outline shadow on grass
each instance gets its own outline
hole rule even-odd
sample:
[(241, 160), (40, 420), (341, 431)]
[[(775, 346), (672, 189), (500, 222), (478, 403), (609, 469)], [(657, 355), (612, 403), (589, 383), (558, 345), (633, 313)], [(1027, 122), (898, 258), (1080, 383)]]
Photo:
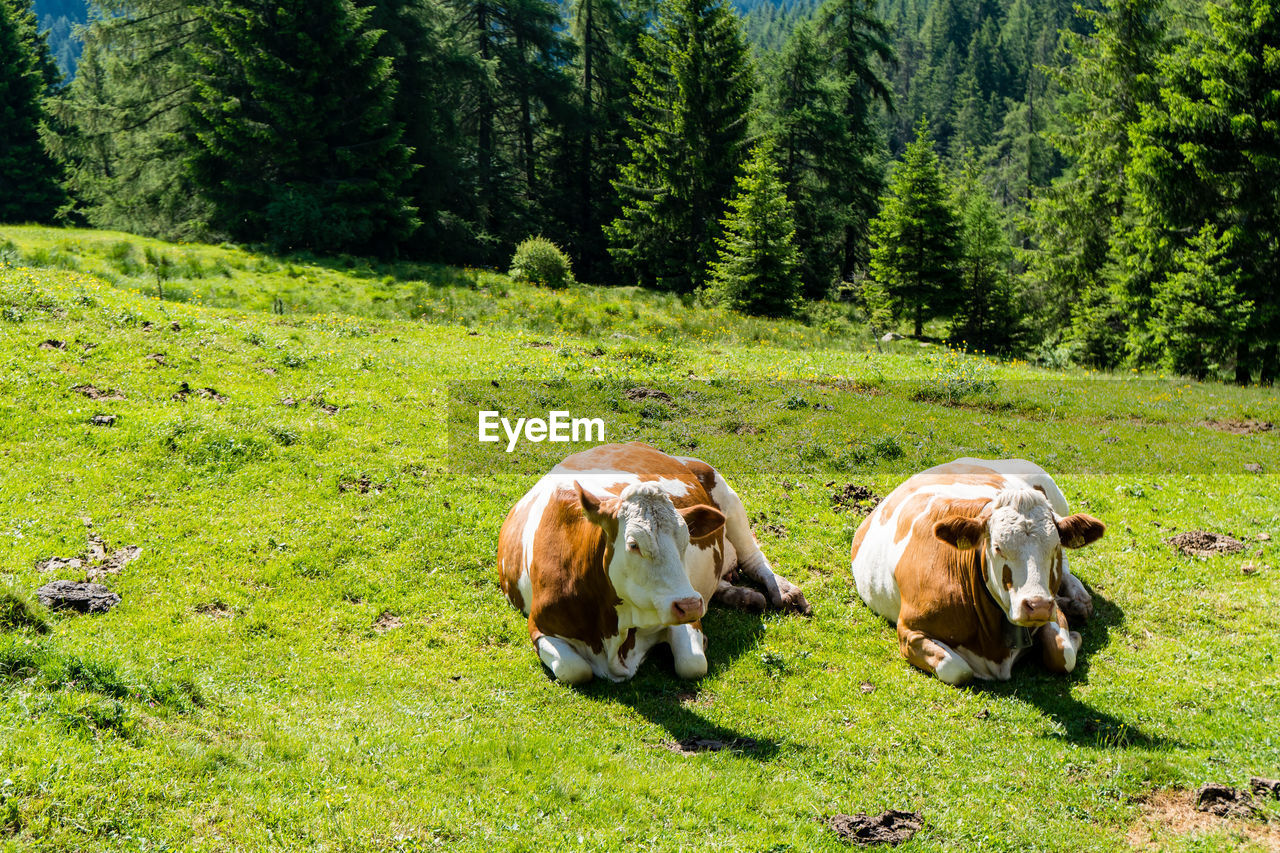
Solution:
[[(700, 689), (700, 681), (686, 681), (676, 677), (669, 647), (664, 643), (652, 649), (633, 680), (614, 684), (597, 679), (580, 689), (581, 696), (597, 701), (621, 703), (665, 730), (673, 742), (712, 742), (741, 756), (762, 761), (770, 760), (779, 750), (779, 742), (756, 733), (737, 731), (710, 721), (697, 712), (696, 705)], [(714, 605), (703, 620), (704, 631), (708, 638), (707, 656), (710, 676), (722, 671), (740, 656), (756, 648), (763, 633), (763, 617)]]
[(1010, 682), (975, 682), (970, 690), (1010, 697), (1029, 703), (1054, 720), (1061, 729), (1054, 736), (1078, 745), (1115, 749), (1185, 747), (1183, 742), (1145, 732), (1139, 727), (1115, 715), (1096, 709), (1073, 696), (1071, 690), (1072, 684), (1088, 682), (1090, 656), (1107, 645), (1110, 629), (1122, 623), (1123, 611), (1117, 604), (1091, 589), (1095, 608), (1093, 616), (1083, 623), (1073, 623), (1071, 628), (1080, 632), (1083, 642), (1075, 670), (1067, 676), (1046, 672), (1034, 659), (1018, 664)]

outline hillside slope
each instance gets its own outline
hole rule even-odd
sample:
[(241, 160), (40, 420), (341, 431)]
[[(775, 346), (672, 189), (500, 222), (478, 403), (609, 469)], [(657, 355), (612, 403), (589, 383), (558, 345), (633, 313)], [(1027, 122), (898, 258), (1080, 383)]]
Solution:
[[(266, 258), (229, 247), (171, 246), (115, 234), (14, 228), (0, 273), (0, 528), (7, 543), (0, 572), (21, 597), (53, 577), (83, 578), (84, 568), (37, 569), (49, 556), (75, 557), (96, 536), (108, 552), (137, 545), (141, 555), (102, 579), (123, 601), (103, 616), (50, 616), (52, 630), (0, 629), (0, 850), (847, 849), (820, 820), (832, 814), (902, 808), (923, 812), (927, 826), (906, 849), (1120, 849), (1150, 836), (1172, 849), (1220, 849), (1275, 840), (1261, 824), (1217, 820), (1178, 829), (1141, 804), (1153, 791), (1277, 774), (1280, 748), (1272, 734), (1279, 579), (1273, 474), (1280, 462), (1274, 431), (1237, 435), (1205, 427), (1206, 422), (1280, 421), (1280, 405), (1269, 391), (1166, 382), (1076, 380), (904, 343), (884, 354), (837, 328), (742, 320), (653, 295), (586, 287), (548, 294), (493, 273), (437, 268), (366, 270), (358, 263)], [(447, 441), (467, 435), (466, 404), (478, 383), (530, 407), (568, 398), (607, 413), (611, 439), (635, 437), (704, 456), (731, 473), (765, 549), (815, 605), (812, 619), (712, 611), (706, 620), (711, 674), (696, 684), (677, 681), (660, 655), (630, 683), (570, 689), (549, 681), (529, 646), (524, 620), (501, 598), (494, 563), (496, 532), (509, 507), (534, 480), (526, 462), (457, 456)], [(900, 658), (893, 630), (859, 602), (848, 578), (849, 536), (870, 505), (846, 501), (846, 483), (884, 495), (908, 470), (961, 452), (1022, 454), (1051, 466), (1071, 501), (1108, 522), (1108, 537), (1072, 561), (1100, 605), (1085, 633), (1086, 663), (1065, 680), (1025, 664), (1010, 684), (954, 690), (913, 670)], [(1164, 538), (1201, 527), (1247, 540), (1247, 552), (1201, 560), (1178, 556)], [(692, 735), (737, 747), (689, 757), (671, 747)], [(160, 300), (146, 249), (172, 259)], [(629, 399), (624, 390), (642, 386), (669, 394)]]

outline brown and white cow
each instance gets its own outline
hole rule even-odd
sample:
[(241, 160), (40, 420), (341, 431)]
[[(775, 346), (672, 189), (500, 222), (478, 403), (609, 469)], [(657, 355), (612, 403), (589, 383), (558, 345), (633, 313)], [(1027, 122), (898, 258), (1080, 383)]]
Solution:
[(707, 672), (706, 641), (699, 622), (713, 595), (727, 604), (763, 610), (767, 600), (758, 591), (729, 583), (735, 569), (762, 586), (770, 606), (808, 613), (810, 608), (799, 589), (773, 571), (752, 534), (742, 502), (715, 469), (698, 459), (671, 457), (642, 443), (602, 445), (568, 457), (537, 483), (511, 510), (500, 532), (498, 554), (501, 586), (508, 599), (527, 616), (530, 635), (538, 654), (559, 681), (581, 684), (594, 676), (619, 681), (632, 677), (652, 646), (669, 643), (678, 676), (697, 679)]
[(1015, 662), (1029, 646), (1038, 644), (1045, 665), (1055, 672), (1073, 671), (1082, 638), (1068, 627), (1066, 613), (1084, 618), (1092, 613), (1092, 598), (1070, 571), (1063, 548), (1078, 548), (1098, 540), (1106, 530), (1101, 521), (1084, 514), (1070, 515), (1066, 499), (1047, 472), (1029, 461), (964, 458), (920, 472), (895, 489), (858, 528), (852, 544), (852, 574), (861, 598), (878, 614), (896, 623), (902, 654), (914, 665), (953, 685), (972, 679), (1008, 680)]

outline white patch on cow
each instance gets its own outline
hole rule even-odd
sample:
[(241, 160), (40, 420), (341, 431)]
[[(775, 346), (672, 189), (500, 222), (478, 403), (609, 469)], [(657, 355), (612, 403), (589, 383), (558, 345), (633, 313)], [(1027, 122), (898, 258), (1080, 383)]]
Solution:
[(696, 679), (707, 675), (708, 665), (705, 654), (706, 640), (701, 631), (691, 625), (678, 625), (667, 629), (667, 640), (672, 651), (675, 671), (678, 676), (685, 679)]
[(557, 680), (571, 684), (580, 684), (591, 680), (593, 673), (593, 667), (575, 648), (575, 643), (561, 638), (544, 635), (537, 640), (537, 649), (539, 657)]
[(961, 656), (972, 671), (973, 676), (982, 680), (991, 680), (1004, 681), (1010, 678), (1014, 664), (1026, 650), (1011, 650), (1008, 656), (1002, 661), (993, 661), (983, 657), (967, 649), (961, 647), (954, 650)]
[(523, 605), (522, 612), (527, 616), (531, 610), (533, 595), (530, 571), (527, 561), (519, 574), (517, 585)]
[(932, 641), (944, 652), (943, 660), (935, 668), (935, 674), (938, 679), (948, 684), (955, 685), (965, 683), (975, 675), (975, 671), (966, 660), (967, 656), (963, 657), (948, 645), (940, 641)]

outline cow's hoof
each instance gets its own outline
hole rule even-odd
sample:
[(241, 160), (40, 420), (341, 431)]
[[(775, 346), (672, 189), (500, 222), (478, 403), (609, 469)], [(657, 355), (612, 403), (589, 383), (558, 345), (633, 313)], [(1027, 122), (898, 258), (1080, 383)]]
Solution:
[(1094, 609), (1092, 598), (1087, 595), (1081, 598), (1073, 598), (1061, 596), (1056, 599), (1059, 608), (1069, 619), (1086, 620), (1093, 615)]
[(798, 587), (792, 586), (782, 591), (779, 609), (788, 612), (792, 612), (807, 616), (811, 614), (811, 607)]
[(766, 608), (767, 604), (765, 596), (756, 590), (734, 586), (717, 594), (716, 599), (726, 606), (757, 613), (763, 612)]

